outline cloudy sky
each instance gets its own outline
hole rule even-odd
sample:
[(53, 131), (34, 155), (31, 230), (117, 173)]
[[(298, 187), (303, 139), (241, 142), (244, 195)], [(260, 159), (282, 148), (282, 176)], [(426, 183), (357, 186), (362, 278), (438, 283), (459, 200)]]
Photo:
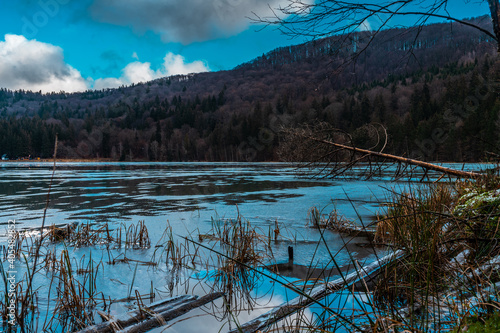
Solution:
[[(196, 72), (225, 70), (252, 59), (277, 47), (304, 42), (299, 39), (291, 40), (272, 28), (261, 29), (262, 27), (251, 23), (248, 18), (253, 12), (263, 16), (270, 14), (270, 9), (286, 4), (287, 0), (0, 0), (0, 87), (48, 92), (64, 90), (69, 92), (120, 86), (120, 85), (147, 81), (158, 77)], [(470, 17), (488, 14), (488, 7), (484, 0), (450, 0), (450, 9), (459, 17)], [(377, 22), (367, 22), (367, 26), (374, 26)]]

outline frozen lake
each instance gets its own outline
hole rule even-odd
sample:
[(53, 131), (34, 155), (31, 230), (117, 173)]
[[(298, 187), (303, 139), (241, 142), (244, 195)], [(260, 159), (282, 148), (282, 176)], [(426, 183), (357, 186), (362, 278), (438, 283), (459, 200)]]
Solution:
[[(398, 185), (384, 181), (335, 180), (296, 178), (295, 169), (286, 164), (274, 163), (235, 164), (201, 163), (58, 163), (52, 187), (46, 225), (76, 222), (136, 223), (140, 220), (144, 220), (152, 236), (161, 235), (167, 219), (175, 234), (185, 236), (194, 232), (206, 233), (211, 227), (212, 218), (236, 218), (238, 213), (253, 225), (265, 230), (275, 227), (276, 220), (282, 231), (310, 250), (301, 249), (295, 259), (302, 264), (309, 264), (310, 256), (319, 237), (319, 232), (307, 226), (309, 209), (315, 207), (327, 214), (334, 208), (347, 217), (358, 220), (358, 215), (368, 224), (379, 209), (380, 200), (387, 196), (387, 189)], [(40, 226), (52, 172), (52, 163), (0, 163), (0, 222), (5, 223), (10, 219), (15, 219), (18, 228)], [(328, 238), (335, 243), (337, 235), (329, 233)]]
[[(385, 170), (379, 178), (371, 180), (358, 180), (355, 171), (352, 178), (338, 180), (299, 178), (292, 166), (281, 163), (58, 163), (51, 189), (46, 225), (77, 222), (101, 224), (107, 223), (114, 229), (144, 221), (153, 245), (149, 249), (133, 250), (124, 248), (68, 247), (62, 244), (54, 244), (54, 252), (58, 257), (65, 248), (71, 259), (80, 266), (90, 258), (97, 264), (96, 287), (105, 299), (120, 299), (135, 291), (142, 295), (152, 291), (160, 298), (182, 294), (204, 295), (210, 282), (210, 275), (215, 266), (202, 265), (207, 254), (200, 251), (198, 264), (175, 273), (181, 278), (172, 276), (170, 264), (163, 262), (153, 268), (133, 262), (113, 265), (105, 264), (115, 258), (126, 258), (143, 261), (155, 259), (155, 251), (165, 241), (161, 239), (167, 226), (171, 226), (174, 239), (182, 241), (183, 237), (198, 239), (198, 235), (210, 233), (217, 221), (237, 218), (238, 214), (261, 234), (272, 236), (277, 225), (280, 230), (279, 241), (269, 243), (275, 260), (282, 263), (288, 259), (288, 247), (293, 246), (295, 253), (294, 264), (317, 267), (332, 267), (332, 255), (338, 265), (352, 264), (354, 259), (362, 265), (376, 258), (364, 248), (356, 245), (364, 239), (356, 239), (346, 249), (345, 243), (349, 238), (328, 230), (323, 234), (308, 225), (310, 208), (315, 207), (327, 216), (333, 209), (358, 223), (369, 224), (381, 210), (381, 204), (391, 196), (390, 191), (401, 192), (410, 185), (408, 181), (391, 182), (391, 168)], [(0, 227), (4, 226), (5, 232), (0, 231), (0, 242), (6, 245), (8, 220), (16, 220), (16, 230), (41, 226), (52, 172), (52, 163), (25, 163), (9, 162), (0, 164)], [(239, 319), (242, 323), (293, 296), (262, 277), (252, 292), (260, 298), (262, 307), (255, 305), (255, 312), (241, 312)], [(50, 314), (55, 304), (48, 300), (55, 298), (54, 290), (50, 289), (52, 272), (37, 277), (34, 282), (38, 292), (40, 319)], [(194, 319), (175, 326), (169, 331), (197, 332), (201, 329)], [(131, 304), (121, 303), (111, 308), (116, 314), (125, 311)], [(19, 280), (26, 270), (26, 264), (20, 260), (16, 264)], [(213, 332), (217, 332), (228, 323), (221, 323), (211, 317)], [(468, 170), (485, 168), (480, 165), (463, 166)], [(198, 321), (201, 326), (208, 320), (205, 314)], [(55, 331), (65, 331), (56, 325), (50, 327)], [(292, 277), (284, 282), (298, 281)]]

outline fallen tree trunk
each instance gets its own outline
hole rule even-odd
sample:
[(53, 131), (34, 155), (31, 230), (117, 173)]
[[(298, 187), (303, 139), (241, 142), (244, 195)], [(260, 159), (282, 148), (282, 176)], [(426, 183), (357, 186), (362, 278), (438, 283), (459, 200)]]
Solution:
[(299, 296), (260, 316), (229, 332), (230, 333), (252, 333), (257, 332), (285, 318), (299, 310), (310, 305), (316, 301), (320, 300), (328, 295), (343, 289), (351, 284), (364, 278), (376, 272), (378, 269), (399, 258), (403, 255), (403, 251), (397, 251), (378, 260), (348, 275), (312, 289), (309, 297)]
[[(145, 308), (140, 310), (139, 309), (131, 311), (116, 317), (109, 317), (109, 320), (99, 324), (88, 327), (78, 332), (81, 333), (88, 333), (93, 332), (106, 333), (115, 332), (116, 328), (121, 329), (139, 322), (145, 319), (145, 315), (151, 312), (157, 312), (164, 311), (181, 303), (195, 299), (196, 299), (196, 296), (184, 295), (167, 299), (152, 303)], [(103, 317), (107, 316), (107, 315), (99, 313)]]
[[(149, 306), (142, 309), (135, 310), (115, 318), (111, 318), (107, 321), (96, 325), (90, 326), (77, 333), (112, 333), (121, 330), (125, 332), (146, 332), (146, 329), (142, 330), (141, 327), (152, 327), (148, 329), (160, 326), (162, 323), (182, 315), (192, 309), (196, 308), (212, 301), (222, 296), (222, 293), (213, 293), (200, 297), (187, 295), (179, 296), (153, 303)], [(150, 324), (153, 322), (159, 323), (155, 326)]]
[(179, 305), (166, 311), (159, 313), (149, 319), (148, 319), (118, 332), (125, 333), (135, 333), (146, 332), (154, 328), (159, 327), (165, 325), (165, 323), (186, 313), (193, 309), (197, 308), (213, 301), (223, 296), (223, 292), (216, 292), (203, 296), (198, 299), (188, 302)]
[(413, 159), (403, 157), (395, 155), (363, 149), (358, 148), (341, 144), (318, 138), (312, 137), (313, 136), (302, 135), (303, 138), (311, 140), (320, 143), (326, 144), (341, 149), (363, 154), (370, 156), (374, 156), (386, 159), (391, 160), (410, 165), (420, 166), (426, 169), (441, 172), (450, 175), (459, 177), (470, 178), (476, 178), (484, 176), (479, 173), (463, 171), (444, 167), (434, 164)]

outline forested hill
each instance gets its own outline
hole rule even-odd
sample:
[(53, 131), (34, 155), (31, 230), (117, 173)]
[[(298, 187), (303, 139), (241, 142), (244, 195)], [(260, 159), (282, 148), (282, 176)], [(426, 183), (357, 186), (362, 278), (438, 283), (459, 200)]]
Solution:
[[(58, 156), (69, 158), (109, 158), (114, 160), (205, 161), (252, 161), (275, 160), (280, 125), (292, 126), (307, 123), (328, 122), (333, 126), (353, 133), (356, 144), (366, 147), (370, 146), (366, 125), (373, 122), (384, 124), (390, 136), (387, 152), (430, 160), (453, 161), (478, 161), (499, 152), (500, 130), (498, 88), (495, 82), (500, 70), (494, 42), (476, 30), (455, 23), (430, 25), (421, 30), (396, 29), (384, 31), (375, 38), (368, 32), (361, 32), (351, 37), (333, 37), (274, 50), (233, 70), (170, 77), (122, 88), (71, 94), (57, 93), (44, 95), (35, 92), (0, 90), (0, 155), (7, 154), (11, 158), (31, 156), (50, 157), (56, 132), (59, 138)], [(490, 30), (488, 17), (472, 20)], [(367, 50), (359, 54), (369, 44)]]
[[(243, 69), (260, 69), (264, 68), (277, 69), (288, 68), (292, 70), (300, 63), (303, 68), (319, 74), (327, 75), (334, 87), (341, 88), (360, 83), (386, 79), (390, 75), (402, 75), (423, 69), (440, 68), (452, 62), (466, 62), (477, 55), (491, 52), (491, 38), (476, 29), (458, 24), (435, 24), (421, 30), (417, 28), (411, 29), (393, 29), (381, 31), (373, 41), (372, 32), (361, 32), (352, 36), (337, 36), (323, 39), (303, 44), (278, 48), (254, 60), (236, 67)], [(333, 76), (329, 73), (325, 73), (325, 66), (336, 69), (344, 69), (345, 59), (350, 59), (354, 63), (344, 75), (337, 75)], [(466, 21), (488, 30), (492, 30), (489, 16), (479, 18)], [(369, 42), (368, 52), (362, 52)]]

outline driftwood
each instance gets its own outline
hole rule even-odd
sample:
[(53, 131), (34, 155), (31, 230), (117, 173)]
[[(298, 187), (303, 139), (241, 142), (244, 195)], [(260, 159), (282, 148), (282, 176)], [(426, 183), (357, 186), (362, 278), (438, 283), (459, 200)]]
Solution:
[(316, 287), (311, 290), (309, 297), (299, 296), (254, 319), (231, 331), (228, 333), (253, 333), (261, 330), (285, 318), (299, 310), (310, 305), (316, 301), (320, 300), (328, 295), (343, 289), (353, 283), (363, 279), (377, 272), (378, 269), (399, 258), (403, 255), (403, 251), (397, 251), (378, 260), (354, 272), (323, 285)]
[[(120, 330), (124, 332), (145, 332), (150, 329), (161, 326), (168, 321), (182, 315), (191, 310), (208, 303), (222, 296), (222, 293), (211, 293), (200, 298), (188, 295), (179, 296), (153, 303), (144, 308), (132, 311), (117, 317), (110, 317), (108, 321), (96, 325), (90, 326), (78, 332), (80, 333), (109, 333), (116, 332)], [(102, 317), (106, 318), (107, 314), (99, 313)]]

